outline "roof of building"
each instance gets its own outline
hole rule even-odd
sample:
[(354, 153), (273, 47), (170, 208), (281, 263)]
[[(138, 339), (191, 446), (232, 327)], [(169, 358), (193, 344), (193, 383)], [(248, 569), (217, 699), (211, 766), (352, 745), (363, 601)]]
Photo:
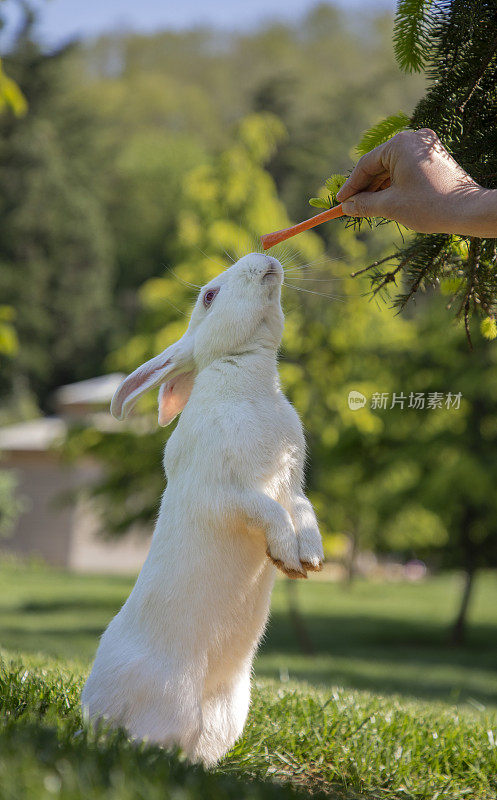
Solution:
[(114, 373), (59, 387), (54, 394), (57, 408), (61, 416), (42, 417), (0, 428), (0, 452), (39, 452), (46, 451), (65, 438), (68, 428), (68, 422), (75, 417), (89, 422), (102, 430), (114, 430), (115, 422), (108, 411), (104, 413), (98, 411), (99, 407), (109, 405), (114, 393), (124, 378), (121, 373)]
[(0, 428), (0, 451), (8, 452), (19, 451), (46, 451), (65, 436), (67, 429), (66, 423), (58, 417), (45, 417)]
[(113, 373), (59, 387), (54, 394), (58, 406), (77, 404), (103, 404), (110, 403), (113, 395), (125, 376), (121, 373)]

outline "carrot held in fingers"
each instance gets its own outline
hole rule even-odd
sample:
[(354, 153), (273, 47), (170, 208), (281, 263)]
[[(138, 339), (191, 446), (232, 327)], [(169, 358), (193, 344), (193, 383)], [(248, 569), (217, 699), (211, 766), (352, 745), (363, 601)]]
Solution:
[(340, 204), (289, 228), (267, 234), (261, 237), (262, 245), (265, 250), (300, 233), (310, 229), (324, 222), (343, 216), (344, 213)]
[[(300, 233), (310, 229), (327, 221), (341, 217), (344, 213), (341, 203), (300, 223), (285, 229), (266, 234), (261, 237), (261, 241), (264, 249), (265, 250)], [(383, 174), (377, 177), (370, 185), (366, 191), (374, 192), (390, 187), (390, 179)]]

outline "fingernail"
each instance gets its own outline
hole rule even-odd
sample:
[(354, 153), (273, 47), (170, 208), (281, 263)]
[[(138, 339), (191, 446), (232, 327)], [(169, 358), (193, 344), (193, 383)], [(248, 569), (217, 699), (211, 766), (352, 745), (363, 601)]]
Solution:
[(342, 208), (345, 214), (351, 215), (354, 214), (355, 210), (355, 202), (353, 199), (349, 199), (343, 202), (342, 203)]

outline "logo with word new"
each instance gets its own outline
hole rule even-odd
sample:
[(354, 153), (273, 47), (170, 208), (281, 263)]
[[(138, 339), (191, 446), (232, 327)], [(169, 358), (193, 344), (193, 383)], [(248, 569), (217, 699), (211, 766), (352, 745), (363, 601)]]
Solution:
[(355, 390), (351, 390), (348, 395), (348, 405), (351, 410), (357, 410), (364, 407), (366, 405), (367, 399), (363, 394)]

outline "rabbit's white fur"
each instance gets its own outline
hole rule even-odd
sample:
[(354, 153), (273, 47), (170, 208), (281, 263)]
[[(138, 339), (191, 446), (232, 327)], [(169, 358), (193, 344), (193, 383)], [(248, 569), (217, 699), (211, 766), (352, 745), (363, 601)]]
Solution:
[[(245, 256), (201, 290), (185, 337), (127, 378), (113, 400), (113, 413), (121, 417), (146, 389), (162, 383), (160, 417), (166, 423), (185, 408), (164, 452), (164, 465), (167, 481), (150, 551), (130, 597), (103, 634), (90, 676), (83, 690), (82, 702), (92, 718), (104, 718), (127, 729), (131, 736), (169, 746), (181, 746), (190, 758), (211, 766), (228, 751), (242, 732), (249, 706), (252, 660), (267, 620), (275, 571), (272, 561), (291, 577), (305, 577), (308, 569), (320, 570), (323, 552), (315, 515), (302, 489), (305, 445), (299, 417), (280, 389), (277, 368), (277, 354), (284, 322), (280, 301), (283, 269), (277, 260), (258, 253)], [(203, 302), (209, 289), (217, 293), (207, 309)]]

